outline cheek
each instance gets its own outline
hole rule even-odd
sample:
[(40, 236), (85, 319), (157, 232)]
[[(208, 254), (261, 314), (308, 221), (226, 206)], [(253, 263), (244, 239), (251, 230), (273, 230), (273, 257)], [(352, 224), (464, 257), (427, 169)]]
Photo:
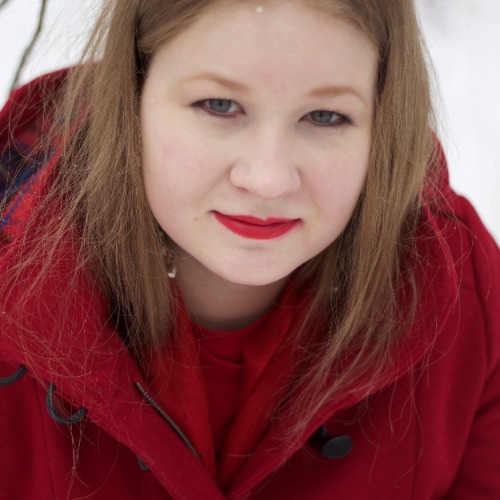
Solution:
[(145, 183), (148, 189), (154, 190), (173, 191), (179, 186), (183, 186), (183, 180), (185, 176), (189, 176), (197, 162), (196, 154), (194, 154), (192, 149), (185, 147), (176, 137), (172, 136), (167, 139), (159, 136), (156, 140), (150, 141), (144, 146), (143, 157), (143, 172)]
[(178, 184), (179, 178), (190, 177), (191, 182), (196, 182), (198, 176), (206, 176), (220, 168), (223, 163), (221, 151), (212, 143), (185, 128), (183, 131), (167, 129), (157, 130), (147, 138), (150, 140), (144, 142), (144, 155), (143, 160), (145, 165), (144, 169), (145, 175), (157, 176), (161, 182), (171, 181)]
[(217, 166), (221, 161), (208, 149), (199, 143), (195, 144), (184, 136), (171, 134), (158, 134), (154, 139), (144, 144), (143, 161), (143, 175), (146, 194), (149, 204), (156, 218), (161, 221), (174, 216), (178, 217), (191, 211), (203, 201), (217, 181), (220, 170)]
[(182, 176), (183, 169), (179, 166), (184, 164), (181, 149), (170, 145), (175, 143), (169, 140), (168, 143), (159, 139), (158, 136), (150, 137), (143, 142), (143, 174), (144, 184), (147, 200), (154, 215), (160, 223), (174, 211), (176, 206), (179, 202), (176, 197), (180, 195), (179, 190), (186, 183)]
[(366, 176), (368, 165), (368, 152), (360, 151), (357, 154), (333, 155), (334, 160), (330, 159), (325, 161), (318, 169), (317, 174), (313, 180), (313, 187), (316, 194), (316, 198), (320, 200), (322, 205), (326, 211), (330, 212), (335, 211), (338, 216), (343, 216), (348, 212), (349, 217), (354, 208), (361, 192)]

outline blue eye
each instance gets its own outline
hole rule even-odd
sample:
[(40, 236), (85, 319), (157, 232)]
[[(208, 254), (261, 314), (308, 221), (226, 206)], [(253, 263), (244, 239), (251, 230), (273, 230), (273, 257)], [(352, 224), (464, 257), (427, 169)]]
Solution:
[(305, 120), (309, 121), (316, 125), (323, 126), (337, 126), (345, 124), (350, 122), (349, 118), (336, 112), (324, 110), (315, 110), (304, 116)]
[(241, 111), (241, 107), (237, 103), (233, 101), (228, 99), (215, 98), (212, 98), (200, 101), (196, 104), (203, 109), (211, 113), (218, 115), (231, 115), (237, 113)]

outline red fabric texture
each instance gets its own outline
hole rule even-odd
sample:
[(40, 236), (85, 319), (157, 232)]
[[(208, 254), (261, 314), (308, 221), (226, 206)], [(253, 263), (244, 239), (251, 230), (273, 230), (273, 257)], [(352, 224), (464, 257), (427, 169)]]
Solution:
[(241, 390), (243, 382), (244, 368), (242, 353), (244, 338), (248, 333), (250, 336), (255, 326), (253, 323), (250, 327), (234, 331), (215, 331), (197, 326), (200, 333), (200, 363), (203, 373), (209, 408), (213, 440), (216, 456), (223, 447), (224, 442), (241, 399)]
[(301, 293), (293, 286), (289, 286), (273, 310), (244, 333), (253, 333), (242, 338), (241, 348), (242, 366), (240, 394), (236, 412), (221, 449), (218, 464), (216, 464), (216, 448), (212, 433), (209, 395), (201, 362), (199, 337), (182, 304), (177, 318), (179, 345), (158, 359), (153, 365), (153, 373), (156, 377), (152, 387), (169, 414), (185, 430), (211, 474), (223, 487), (227, 485), (252, 452), (268, 425), (270, 416), (269, 409), (275, 407), (281, 394), (280, 389), (290, 376), (292, 364), (291, 344), (284, 341), (292, 333), (298, 317), (303, 314), (308, 301), (307, 294)]
[[(274, 306), (273, 308), (256, 321), (241, 329), (228, 331), (220, 331), (206, 328), (198, 324), (193, 325), (193, 329), (199, 340), (199, 359), (203, 374), (209, 407), (213, 439), (216, 455), (220, 453), (223, 448), (224, 442), (241, 402), (244, 398), (242, 392), (245, 370), (254, 360), (245, 359), (243, 353), (245, 341), (253, 335), (258, 335), (261, 330), (267, 331), (266, 324), (267, 318), (277, 310)], [(264, 342), (272, 337), (272, 331), (269, 335), (263, 335)]]
[[(297, 353), (276, 338), (278, 349), (263, 345), (256, 334), (245, 348), (249, 357), (258, 361), (244, 381), (245, 400), (241, 405), (226, 440), (217, 480), (203, 374), (198, 362), (198, 348), (188, 316), (179, 309), (179, 329), (189, 337), (176, 346), (172, 363), (162, 363), (173, 375), (174, 386), (166, 388), (164, 404), (199, 449), (202, 460), (198, 460), (159, 413), (140, 393), (137, 384), (154, 394), (111, 325), (105, 297), (83, 270), (72, 280), (75, 263), (74, 241), (65, 241), (36, 301), (26, 304), (17, 324), (6, 319), (17, 312), (18, 298), (40, 268), (33, 264), (12, 288), (9, 302), (0, 313), (0, 378), (5, 379), (22, 365), (29, 371), (19, 382), (0, 386), (0, 425), (2, 440), (0, 451), (0, 497), (21, 500), (37, 498), (159, 499), (206, 500), (347, 498), (354, 499), (414, 500), (455, 499), (491, 500), (499, 497), (500, 482), (500, 251), (467, 201), (453, 193), (447, 184), (445, 162), (441, 157), (443, 204), (428, 204), (419, 234), (418, 254), (424, 264), (419, 277), (426, 286), (416, 319), (395, 349), (392, 366), (387, 368), (387, 378), (367, 394), (360, 388), (323, 405), (293, 447), (281, 438), (292, 422), (283, 417), (268, 423), (261, 415), (271, 413), (283, 380)], [(12, 146), (13, 135), (25, 133), (46, 109), (39, 108), (41, 90), (56, 83), (58, 76), (40, 80), (18, 91), (0, 115), (0, 153)], [(22, 233), (24, 217), (42, 191), (51, 167), (47, 165), (27, 192), (37, 196), (21, 196), (9, 224), (3, 227), (0, 249), (0, 280), (20, 258), (30, 256), (30, 240), (21, 246), (17, 235)], [(330, 436), (349, 435), (353, 446), (350, 455), (338, 460), (327, 460), (307, 439), (323, 423)], [(58, 409), (71, 413), (84, 406), (88, 413), (82, 423), (68, 426), (54, 422), (46, 410), (47, 383), (54, 384)], [(275, 332), (289, 332), (302, 316), (303, 295), (290, 288), (290, 301), (300, 305), (282, 316), (290, 325), (278, 324)], [(15, 109), (18, 118), (16, 128), (6, 126)], [(142, 471), (136, 457), (146, 464), (150, 472)]]

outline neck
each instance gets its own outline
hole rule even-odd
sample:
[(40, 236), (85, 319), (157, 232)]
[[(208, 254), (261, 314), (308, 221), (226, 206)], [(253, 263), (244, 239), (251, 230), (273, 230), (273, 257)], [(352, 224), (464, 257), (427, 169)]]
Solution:
[(263, 286), (244, 285), (230, 282), (211, 272), (194, 259), (188, 258), (180, 262), (177, 267), (176, 282), (183, 295), (183, 299), (190, 317), (199, 324), (209, 329), (225, 331), (236, 330), (249, 325), (263, 315), (276, 301), (285, 287), (288, 278)]

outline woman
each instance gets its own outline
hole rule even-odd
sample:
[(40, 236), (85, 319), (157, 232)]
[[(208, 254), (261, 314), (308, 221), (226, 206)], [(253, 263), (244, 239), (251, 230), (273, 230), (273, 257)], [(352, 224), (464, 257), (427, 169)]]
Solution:
[(500, 405), (499, 251), (468, 203), (453, 193), (448, 185), (445, 162), (431, 130), (432, 116), (424, 54), (412, 1), (347, 1), (140, 1), (107, 3), (79, 67), (45, 77), (15, 92), (1, 115), (2, 166), (5, 170), (1, 273), (2, 320), (1, 337), (4, 450), (2, 488), (12, 498), (268, 498), (494, 498), (500, 488), (498, 456)]

